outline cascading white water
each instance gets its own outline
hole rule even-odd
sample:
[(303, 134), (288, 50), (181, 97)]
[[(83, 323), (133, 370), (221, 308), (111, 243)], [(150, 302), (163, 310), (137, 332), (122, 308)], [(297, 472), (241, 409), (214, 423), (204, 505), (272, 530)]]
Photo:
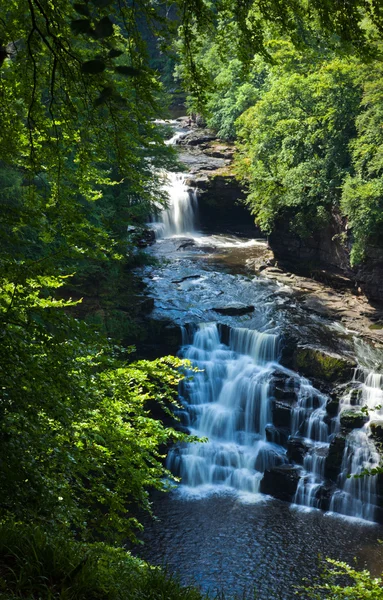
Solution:
[(319, 507), (318, 493), (323, 483), (326, 457), (328, 452), (329, 442), (329, 432), (327, 423), (325, 422), (327, 397), (315, 390), (308, 380), (302, 378), (297, 396), (297, 405), (292, 412), (292, 425), (291, 429), (293, 436), (302, 436), (309, 449), (303, 460), (303, 469), (294, 499), (296, 504), (315, 508)]
[[(186, 184), (187, 174), (163, 171), (162, 176), (163, 183), (162, 188), (168, 200), (168, 205), (166, 209), (161, 209), (156, 219), (156, 223), (152, 223), (157, 238), (167, 238), (175, 235), (192, 234), (196, 233), (196, 227), (198, 215), (198, 202), (197, 191), (189, 188)], [(184, 129), (177, 129), (177, 123), (173, 122), (175, 131), (173, 136), (165, 142), (168, 145), (176, 145), (182, 137), (186, 135), (188, 131)]]
[(159, 217), (163, 227), (157, 229), (160, 233), (161, 237), (169, 237), (174, 235), (189, 234), (195, 233), (198, 205), (197, 195), (195, 190), (189, 190), (186, 185), (185, 181), (186, 175), (177, 173), (166, 173), (163, 187), (168, 197), (168, 207), (162, 211)]
[[(325, 479), (325, 470), (330, 441), (339, 425), (339, 419), (330, 420), (326, 408), (328, 397), (320, 392), (306, 379), (278, 364), (279, 340), (277, 335), (241, 328), (232, 328), (224, 336), (228, 344), (222, 343), (220, 324), (200, 324), (191, 335), (187, 328), (183, 330), (183, 355), (201, 370), (185, 383), (181, 392), (185, 409), (181, 412), (183, 422), (193, 434), (208, 439), (206, 443), (185, 444), (170, 451), (168, 458), (168, 467), (181, 478), (183, 484), (192, 488), (203, 486), (222, 486), (242, 492), (258, 493), (264, 471), (294, 462), (295, 458), (288, 460), (289, 453), (271, 433), (275, 422), (275, 406), (290, 415), (290, 423), (286, 420), (279, 428), (284, 428), (292, 443), (296, 442), (304, 447), (304, 453), (296, 468), (300, 474), (293, 502), (299, 505), (315, 508), (323, 507), (323, 494), (331, 511), (374, 521), (375, 491), (374, 478), (348, 478), (349, 473), (360, 473), (363, 469), (377, 467), (379, 458), (370, 440), (368, 423), (362, 430), (353, 430), (347, 439), (341, 471), (336, 491), (334, 483)], [(381, 417), (383, 401), (383, 376), (371, 374), (364, 378), (361, 404), (368, 405), (373, 415)], [(276, 381), (283, 384), (279, 391), (280, 400), (276, 401)], [(343, 401), (342, 409), (348, 406), (347, 396)]]
[(373, 469), (379, 466), (380, 458), (371, 437), (371, 424), (376, 420), (383, 421), (383, 375), (377, 373), (360, 370), (354, 375), (355, 382), (362, 381), (359, 388), (360, 394), (355, 396), (351, 392), (344, 397), (341, 406), (342, 411), (352, 410), (356, 407), (366, 407), (369, 418), (368, 422), (360, 429), (355, 429), (348, 434), (343, 455), (341, 470), (338, 480), (339, 489), (332, 495), (330, 510), (344, 514), (374, 521), (377, 501), (376, 494), (376, 476), (371, 475), (362, 477), (350, 477), (350, 474), (358, 475), (364, 471)]
[[(266, 441), (265, 427), (271, 420), (271, 399), (269, 391), (270, 379), (275, 368), (277, 342), (276, 336), (243, 329), (232, 329), (231, 336), (234, 348), (221, 343), (217, 323), (203, 325), (196, 331), (191, 345), (185, 348), (183, 356), (191, 360), (202, 372), (196, 374), (187, 385), (187, 410), (189, 417), (188, 425), (193, 433), (209, 439), (208, 443), (189, 444), (182, 448), (177, 448), (170, 452), (168, 459), (168, 467), (181, 476), (184, 484), (193, 487), (204, 485), (222, 485), (244, 492), (257, 493), (265, 469), (286, 462), (284, 449)], [(251, 348), (251, 355), (243, 353)]]

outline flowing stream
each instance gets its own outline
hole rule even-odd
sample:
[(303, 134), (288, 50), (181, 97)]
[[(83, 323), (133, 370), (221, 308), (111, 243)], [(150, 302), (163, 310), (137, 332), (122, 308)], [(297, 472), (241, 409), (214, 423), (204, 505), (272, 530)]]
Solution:
[[(312, 578), (316, 572), (318, 553), (350, 561), (356, 555), (360, 565), (379, 571), (383, 553), (376, 539), (383, 536), (382, 527), (375, 524), (380, 510), (376, 477), (348, 478), (378, 465), (379, 458), (370, 437), (370, 422), (382, 418), (383, 376), (363, 365), (355, 371), (354, 380), (344, 387), (340, 403), (340, 411), (352, 411), (367, 406), (369, 413), (358, 428), (345, 435), (339, 414), (329, 412), (330, 397), (317, 389), (311, 382), (283, 365), (282, 355), (287, 333), (297, 332), (302, 342), (318, 345), (325, 341), (327, 347), (355, 354), (355, 340), (337, 325), (329, 323), (317, 315), (304, 313), (289, 290), (261, 278), (247, 276), (229, 269), (231, 256), (237, 252), (258, 253), (264, 246), (264, 240), (247, 240), (226, 235), (203, 235), (198, 232), (198, 201), (196, 193), (186, 188), (184, 175), (169, 174), (166, 183), (170, 205), (156, 225), (157, 242), (152, 249), (161, 266), (145, 268), (145, 277), (149, 292), (156, 302), (152, 317), (179, 325), (182, 331), (182, 345), (178, 354), (190, 361), (199, 371), (184, 380), (180, 390), (180, 421), (191, 433), (207, 440), (203, 443), (186, 444), (169, 449), (167, 467), (181, 479), (181, 485), (172, 493), (155, 501), (155, 511), (162, 521), (148, 524), (143, 538), (147, 545), (140, 553), (154, 563), (166, 562), (179, 573), (184, 582), (196, 581), (205, 590), (226, 589), (229, 593), (249, 593), (253, 585), (257, 586), (259, 599), (292, 598), (302, 577)], [(281, 487), (290, 504), (270, 498), (266, 480)], [(331, 475), (331, 458), (337, 448), (340, 455), (337, 475)]]

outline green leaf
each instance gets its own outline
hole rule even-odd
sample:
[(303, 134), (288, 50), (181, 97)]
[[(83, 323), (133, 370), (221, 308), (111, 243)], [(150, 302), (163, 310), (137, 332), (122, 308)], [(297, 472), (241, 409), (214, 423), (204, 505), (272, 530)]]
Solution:
[(91, 60), (84, 63), (83, 63), (81, 68), (83, 73), (95, 75), (101, 73), (105, 70), (106, 66), (104, 62), (96, 59), (97, 60)]
[(123, 65), (121, 66), (117, 66), (115, 67), (115, 71), (125, 76), (137, 76), (141, 73), (140, 72), (139, 70), (133, 67)]
[(89, 16), (90, 14), (90, 12), (88, 6), (85, 4), (75, 3), (73, 6), (74, 9), (80, 14), (85, 16)]
[(91, 34), (93, 30), (92, 31), (91, 23), (89, 19), (79, 19), (77, 20), (72, 20), (71, 23), (71, 29), (73, 33), (80, 34)]
[(108, 56), (111, 58), (115, 58), (121, 56), (124, 52), (120, 50), (115, 49), (111, 49), (109, 52)]
[(96, 24), (95, 29), (95, 36), (100, 39), (101, 39), (112, 36), (113, 34), (113, 24), (109, 17), (105, 16)]
[(113, 0), (91, 0), (92, 4), (98, 8), (104, 8), (112, 4)]

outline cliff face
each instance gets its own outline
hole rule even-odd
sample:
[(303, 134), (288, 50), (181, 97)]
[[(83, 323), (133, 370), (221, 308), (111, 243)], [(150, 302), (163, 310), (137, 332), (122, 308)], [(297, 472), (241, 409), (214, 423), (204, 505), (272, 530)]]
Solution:
[(353, 269), (350, 264), (350, 257), (351, 241), (346, 230), (346, 222), (338, 213), (334, 211), (328, 224), (310, 237), (303, 238), (290, 231), (288, 218), (276, 223), (273, 233), (268, 237), (269, 245), (278, 263), (288, 269), (316, 278), (327, 278), (331, 283), (346, 286), (356, 291), (360, 290), (373, 302), (383, 304), (383, 248), (368, 246), (365, 261)]

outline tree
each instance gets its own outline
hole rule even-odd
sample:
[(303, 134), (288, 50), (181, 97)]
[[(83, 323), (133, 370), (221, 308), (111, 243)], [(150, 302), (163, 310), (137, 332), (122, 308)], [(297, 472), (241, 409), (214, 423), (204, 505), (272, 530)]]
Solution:
[[(343, 61), (337, 58), (318, 64), (308, 64), (303, 57), (299, 62), (296, 51), (294, 69), (286, 68), (286, 62), (279, 62), (273, 70), (261, 100), (239, 118), (240, 154), (237, 160), (237, 172), (250, 190), (246, 201), (260, 226), (267, 232), (271, 231), (276, 220), (288, 214), (292, 219), (292, 224), (300, 235), (307, 235), (327, 219), (331, 210), (339, 206), (340, 188), (345, 177), (352, 167), (348, 145), (356, 134), (354, 123), (361, 96), (360, 86), (355, 80), (356, 61)], [(287, 57), (291, 60), (291, 48), (287, 47)], [(279, 52), (278, 60), (283, 61), (284, 52)]]

